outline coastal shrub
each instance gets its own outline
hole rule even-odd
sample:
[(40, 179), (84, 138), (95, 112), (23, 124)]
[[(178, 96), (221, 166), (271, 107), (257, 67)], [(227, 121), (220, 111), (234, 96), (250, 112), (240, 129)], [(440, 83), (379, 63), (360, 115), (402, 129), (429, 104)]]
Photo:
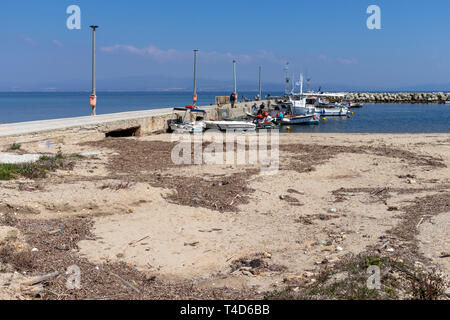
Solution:
[(71, 157), (68, 158), (61, 154), (60, 152), (55, 155), (49, 156), (42, 156), (35, 162), (16, 164), (0, 164), (0, 180), (11, 180), (17, 178), (18, 176), (22, 176), (26, 178), (33, 179), (45, 178), (48, 172), (53, 171), (60, 169), (64, 169), (69, 170), (73, 168), (74, 164), (70, 159)]
[(11, 143), (10, 150), (19, 150), (21, 148), (21, 144), (17, 143), (13, 143), (12, 145)]
[(18, 171), (17, 165), (13, 164), (0, 164), (0, 180), (9, 180), (13, 179), (16, 175)]
[[(296, 283), (289, 285), (284, 290), (269, 292), (264, 298), (271, 300), (306, 300), (310, 299), (355, 300), (390, 299), (401, 299), (434, 300), (442, 298), (449, 281), (435, 270), (427, 270), (421, 269), (410, 263), (404, 263), (388, 257), (361, 254), (355, 257), (344, 259), (332, 268), (323, 269), (315, 276), (316, 281), (311, 285)], [(367, 288), (367, 266), (375, 266), (381, 267), (381, 290)]]

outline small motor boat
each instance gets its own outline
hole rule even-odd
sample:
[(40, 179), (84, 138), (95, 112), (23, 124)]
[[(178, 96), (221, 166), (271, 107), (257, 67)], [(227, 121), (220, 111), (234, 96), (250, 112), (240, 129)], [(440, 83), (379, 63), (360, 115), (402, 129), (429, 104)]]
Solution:
[(185, 108), (174, 108), (174, 111), (184, 111), (185, 113), (183, 117), (180, 117), (176, 120), (172, 120), (168, 123), (171, 130), (177, 133), (199, 133), (205, 131), (205, 123), (203, 120), (201, 121), (186, 122), (185, 119), (188, 112), (195, 113), (201, 113), (205, 115), (206, 111), (199, 109), (187, 107)]
[(290, 116), (286, 116), (281, 119), (281, 124), (286, 125), (293, 124), (293, 125), (297, 124), (304, 125), (318, 125), (319, 123), (319, 119), (316, 115), (312, 114), (310, 115), (306, 115)]

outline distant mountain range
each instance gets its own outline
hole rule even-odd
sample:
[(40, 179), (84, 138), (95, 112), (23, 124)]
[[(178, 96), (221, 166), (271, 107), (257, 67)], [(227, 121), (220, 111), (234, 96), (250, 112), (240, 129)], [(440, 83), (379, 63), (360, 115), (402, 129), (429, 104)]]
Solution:
[[(188, 91), (192, 90), (192, 78), (160, 76), (133, 76), (128, 77), (104, 79), (100, 78), (97, 79), (97, 91)], [(43, 81), (38, 83), (26, 82), (15, 82), (0, 81), (0, 91), (6, 92), (17, 91), (42, 91), (46, 92), (59, 91), (90, 91), (91, 86), (90, 79), (78, 79), (59, 81)], [(400, 91), (406, 91), (410, 92), (419, 91), (450, 91), (450, 83), (442, 84), (427, 84), (412, 86), (370, 86), (325, 83), (317, 83), (313, 82), (311, 85), (311, 90), (333, 91), (355, 91), (359, 92), (372, 91), (387, 91), (391, 92)], [(198, 91), (233, 91), (233, 85), (231, 81), (212, 79), (198, 78)], [(264, 92), (279, 92), (284, 91), (284, 83), (282, 78), (277, 81), (263, 81), (262, 88)], [(238, 91), (258, 91), (258, 84), (256, 80), (238, 80)]]

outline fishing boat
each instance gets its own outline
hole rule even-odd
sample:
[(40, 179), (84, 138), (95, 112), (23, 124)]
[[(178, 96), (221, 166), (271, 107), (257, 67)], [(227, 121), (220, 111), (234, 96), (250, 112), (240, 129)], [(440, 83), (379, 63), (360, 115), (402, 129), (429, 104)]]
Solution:
[(344, 105), (340, 104), (332, 104), (325, 100), (329, 98), (344, 98), (346, 94), (340, 93), (329, 93), (315, 92), (303, 93), (303, 77), (301, 74), (299, 83), (300, 87), (300, 92), (295, 94), (293, 90), (289, 96), (289, 100), (292, 107), (292, 110), (295, 115), (305, 115), (328, 116), (344, 116), (348, 115), (349, 111), (348, 107)]
[(231, 130), (234, 131), (254, 131), (256, 128), (256, 124), (253, 123), (248, 121), (236, 120), (225, 120), (221, 121), (204, 121), (204, 122), (206, 129), (213, 129), (223, 131)]
[(197, 122), (197, 115), (194, 121), (185, 121), (187, 114), (192, 113), (197, 114), (195, 113), (205, 114), (206, 111), (199, 109), (195, 108), (191, 108), (185, 107), (187, 108), (174, 108), (174, 112), (177, 111), (183, 111), (185, 112), (183, 116), (169, 122), (169, 126), (172, 131), (178, 133), (202, 133), (205, 129), (205, 122), (202, 120)]

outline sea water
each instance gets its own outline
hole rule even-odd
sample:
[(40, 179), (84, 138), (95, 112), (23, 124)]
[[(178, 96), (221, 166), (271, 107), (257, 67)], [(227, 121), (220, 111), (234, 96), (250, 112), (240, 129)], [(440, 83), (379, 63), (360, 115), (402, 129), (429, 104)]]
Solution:
[[(346, 117), (326, 117), (326, 121), (321, 118), (320, 124), (316, 126), (290, 125), (290, 132), (367, 133), (450, 133), (450, 105), (440, 104), (366, 104), (360, 109), (352, 109), (353, 114), (350, 119)], [(48, 119), (73, 117), (90, 115), (91, 111), (89, 104), (89, 92), (1, 92), (0, 97), (0, 123), (7, 123)], [(192, 103), (192, 94), (188, 92), (98, 92), (97, 114), (101, 114), (172, 107), (181, 107)], [(198, 105), (203, 106), (214, 104), (215, 96), (227, 96), (231, 93), (223, 92), (198, 92)], [(239, 92), (239, 99), (243, 94), (248, 98), (254, 98), (257, 92)], [(272, 96), (282, 95), (278, 92), (271, 92)], [(280, 131), (286, 131), (286, 127), (281, 127)]]

